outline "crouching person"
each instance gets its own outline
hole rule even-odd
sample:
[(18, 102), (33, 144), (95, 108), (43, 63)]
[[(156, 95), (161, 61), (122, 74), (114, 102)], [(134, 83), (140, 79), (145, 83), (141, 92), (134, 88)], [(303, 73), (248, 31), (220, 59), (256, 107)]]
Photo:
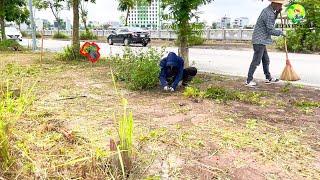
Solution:
[(172, 92), (175, 91), (180, 81), (182, 81), (182, 86), (187, 86), (188, 84), (197, 73), (197, 69), (195, 67), (191, 67), (184, 69), (184, 61), (181, 57), (177, 56), (174, 52), (170, 52), (167, 57), (161, 60), (160, 64), (161, 70), (160, 75), (160, 79), (162, 86), (162, 88), (166, 91)]

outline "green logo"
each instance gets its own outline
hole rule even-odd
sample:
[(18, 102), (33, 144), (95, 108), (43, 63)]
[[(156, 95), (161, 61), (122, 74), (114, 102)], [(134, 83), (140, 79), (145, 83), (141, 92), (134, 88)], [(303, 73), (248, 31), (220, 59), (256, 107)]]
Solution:
[(297, 23), (302, 21), (305, 17), (305, 11), (304, 7), (299, 4), (295, 4), (291, 5), (288, 9), (287, 14), (288, 12), (288, 17), (293, 23)]

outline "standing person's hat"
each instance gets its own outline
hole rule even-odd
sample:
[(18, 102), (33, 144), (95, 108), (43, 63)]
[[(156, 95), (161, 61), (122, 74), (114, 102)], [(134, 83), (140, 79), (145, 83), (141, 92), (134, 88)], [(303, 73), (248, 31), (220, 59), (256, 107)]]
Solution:
[(269, 0), (269, 1), (274, 3), (285, 4), (286, 2), (286, 0)]

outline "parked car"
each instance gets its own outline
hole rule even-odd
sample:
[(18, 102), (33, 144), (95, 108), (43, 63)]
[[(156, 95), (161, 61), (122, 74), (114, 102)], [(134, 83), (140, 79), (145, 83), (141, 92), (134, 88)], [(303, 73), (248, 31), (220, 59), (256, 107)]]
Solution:
[(17, 29), (13, 27), (5, 27), (5, 29), (6, 39), (10, 40), (10, 39), (22, 41), (22, 36), (21, 32)]
[(150, 34), (146, 31), (140, 28), (136, 27), (122, 27), (118, 29), (116, 30), (118, 31), (112, 31), (112, 34), (109, 35), (107, 39), (109, 44), (112, 45), (115, 43), (122, 43), (126, 46), (128, 46), (131, 44), (142, 44), (143, 46), (147, 46), (147, 45), (150, 41)]

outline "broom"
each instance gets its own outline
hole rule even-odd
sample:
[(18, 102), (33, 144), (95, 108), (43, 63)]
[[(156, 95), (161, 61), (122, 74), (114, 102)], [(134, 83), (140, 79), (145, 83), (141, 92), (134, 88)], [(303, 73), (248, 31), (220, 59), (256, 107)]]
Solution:
[[(288, 81), (297, 81), (301, 79), (297, 74), (293, 68), (288, 57), (288, 53), (286, 40), (286, 36), (284, 36), (284, 43), (286, 54), (286, 65), (280, 77), (281, 80)], [(283, 19), (280, 11), (281, 23), (282, 27), (282, 31), (284, 31)]]

